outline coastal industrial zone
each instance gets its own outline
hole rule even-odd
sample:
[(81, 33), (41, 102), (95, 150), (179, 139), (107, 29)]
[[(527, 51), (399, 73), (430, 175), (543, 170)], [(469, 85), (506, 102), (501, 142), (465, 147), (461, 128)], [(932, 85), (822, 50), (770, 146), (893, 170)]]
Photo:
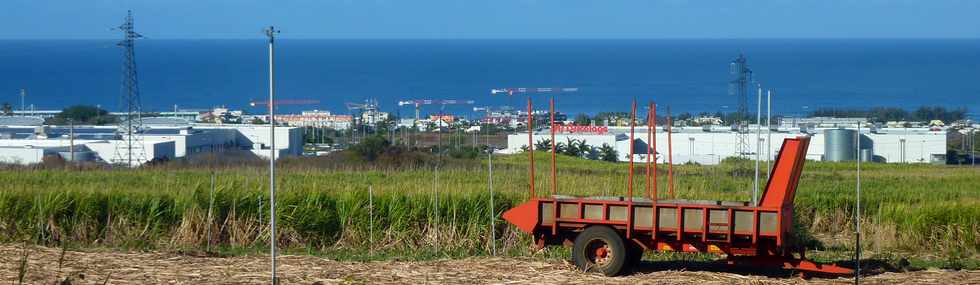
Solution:
[[(138, 165), (154, 161), (173, 160), (197, 153), (236, 150), (247, 151), (266, 159), (269, 155), (270, 139), (269, 116), (216, 107), (212, 110), (164, 112), (142, 115), (141, 129), (130, 137), (125, 133), (126, 126), (46, 124), (62, 111), (12, 111), (0, 117), (0, 162), (16, 164), (38, 164), (51, 157), (66, 160)], [(673, 163), (716, 164), (728, 158), (759, 152), (765, 157), (774, 158), (783, 139), (806, 135), (814, 137), (806, 158), (821, 161), (847, 161), (861, 155), (864, 161), (884, 163), (923, 163), (946, 164), (950, 133), (975, 133), (979, 125), (967, 119), (950, 122), (935, 120), (913, 122), (901, 121), (874, 122), (866, 118), (812, 117), (777, 117), (771, 126), (747, 125), (747, 131), (753, 140), (757, 129), (763, 129), (759, 144), (747, 143), (748, 149), (739, 150), (739, 138), (745, 134), (716, 116), (697, 116), (672, 121)], [(520, 152), (528, 143), (525, 135), (514, 133), (526, 129), (528, 112), (504, 108), (500, 110), (474, 108), (479, 116), (469, 118), (450, 114), (432, 114), (420, 117), (397, 118), (389, 112), (383, 112), (376, 101), (349, 105), (355, 113), (339, 114), (328, 111), (314, 110), (293, 114), (276, 114), (276, 157), (325, 155), (357, 142), (358, 137), (382, 131), (391, 141), (423, 145), (416, 137), (440, 133), (466, 134), (461, 145), (486, 145), (488, 135), (498, 138), (495, 152), (504, 154)], [(594, 152), (603, 146), (613, 147), (618, 161), (630, 161), (629, 118), (612, 116), (600, 121), (591, 120), (584, 124), (571, 120), (568, 115), (556, 111), (556, 142), (577, 142), (590, 146), (583, 153)], [(647, 145), (651, 143), (647, 127), (639, 127), (637, 133), (632, 160), (646, 161)], [(536, 122), (535, 141), (550, 140), (547, 110), (534, 110), (531, 115)], [(455, 104), (457, 100), (419, 100), (406, 102), (417, 109), (424, 104)], [(656, 145), (668, 146), (667, 128), (660, 123)], [(107, 113), (124, 121), (129, 120), (127, 113)], [(657, 163), (666, 163), (667, 155), (655, 155)], [(860, 141), (860, 154), (854, 152), (856, 141)]]

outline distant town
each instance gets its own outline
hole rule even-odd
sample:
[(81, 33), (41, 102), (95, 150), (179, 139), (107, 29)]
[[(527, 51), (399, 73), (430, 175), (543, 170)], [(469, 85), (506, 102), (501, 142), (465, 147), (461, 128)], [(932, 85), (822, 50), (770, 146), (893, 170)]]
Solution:
[[(646, 160), (648, 142), (666, 146), (672, 139), (674, 156), (665, 156), (659, 146), (651, 157), (657, 162), (715, 164), (727, 158), (760, 155), (772, 159), (783, 138), (805, 135), (815, 136), (808, 158), (816, 160), (851, 160), (862, 154), (867, 161), (887, 163), (972, 163), (972, 136), (980, 126), (966, 116), (966, 109), (948, 110), (941, 107), (923, 107), (910, 112), (897, 108), (874, 108), (867, 110), (817, 109), (808, 117), (768, 116), (760, 116), (761, 125), (753, 124), (739, 126), (729, 123), (738, 120), (736, 113), (683, 113), (668, 117), (665, 112), (658, 114), (655, 123), (659, 132), (654, 138), (642, 113), (634, 123), (634, 157), (629, 157), (630, 114), (626, 112), (600, 112), (595, 115), (555, 113), (553, 118), (548, 110), (538, 107), (531, 112), (536, 149), (550, 150), (551, 132), (549, 125), (553, 119), (556, 143), (564, 150), (574, 145), (578, 156), (615, 161)], [(9, 104), (4, 104), (0, 118), (0, 163), (35, 164), (55, 156), (67, 160), (136, 165), (182, 158), (195, 153), (237, 150), (268, 158), (270, 143), (268, 127), (270, 116), (221, 107), (204, 110), (180, 110), (139, 114), (139, 130), (129, 139), (126, 132), (127, 113), (109, 112), (95, 106), (74, 106), (59, 110), (13, 110)], [(342, 114), (324, 110), (313, 110), (275, 115), (277, 156), (322, 156), (357, 145), (366, 137), (380, 136), (390, 143), (419, 148), (433, 148), (439, 146), (466, 147), (480, 152), (515, 153), (527, 150), (528, 111), (505, 107), (474, 107), (475, 116), (469, 117), (445, 113), (423, 113), (421, 107), (430, 104), (472, 104), (472, 101), (405, 101), (399, 105), (415, 106), (416, 114), (402, 117), (383, 111), (375, 99), (361, 103), (348, 103), (348, 111)], [(739, 134), (762, 134), (758, 144), (745, 142), (747, 149), (739, 149)], [(855, 141), (859, 141), (861, 153), (853, 153)], [(666, 127), (668, 120), (671, 125), (669, 139)], [(746, 121), (753, 122), (753, 113)]]

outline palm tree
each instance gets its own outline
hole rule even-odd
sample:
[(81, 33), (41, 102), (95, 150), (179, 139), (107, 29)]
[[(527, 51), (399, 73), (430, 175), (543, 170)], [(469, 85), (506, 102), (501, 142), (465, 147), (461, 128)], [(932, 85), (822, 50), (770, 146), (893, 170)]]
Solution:
[(579, 140), (568, 138), (566, 143), (567, 147), (565, 149), (564, 154), (577, 157), (581, 157), (588, 153), (591, 148), (586, 144), (584, 140)]
[(540, 140), (534, 144), (534, 148), (537, 150), (550, 150), (552, 141), (549, 139), (544, 139)]
[(8, 102), (4, 102), (2, 105), (2, 114), (5, 116), (12, 116), (12, 107)]
[(599, 149), (599, 156), (601, 160), (606, 161), (613, 162), (617, 162), (618, 160), (618, 153), (615, 148), (609, 145), (604, 143)]

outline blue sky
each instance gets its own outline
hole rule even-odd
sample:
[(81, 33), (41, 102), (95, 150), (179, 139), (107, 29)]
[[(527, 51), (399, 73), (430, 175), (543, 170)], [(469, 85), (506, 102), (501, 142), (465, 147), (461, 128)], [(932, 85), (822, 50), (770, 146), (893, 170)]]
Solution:
[(259, 38), (261, 27), (273, 24), (282, 28), (283, 37), (298, 38), (980, 38), (980, 1), (968, 0), (694, 0), (609, 0), (603, 1), (567, 0), (285, 0), (2, 0), (0, 7), (0, 38), (111, 38), (117, 35), (108, 29), (117, 26), (128, 8), (136, 13), (138, 31), (152, 38)]

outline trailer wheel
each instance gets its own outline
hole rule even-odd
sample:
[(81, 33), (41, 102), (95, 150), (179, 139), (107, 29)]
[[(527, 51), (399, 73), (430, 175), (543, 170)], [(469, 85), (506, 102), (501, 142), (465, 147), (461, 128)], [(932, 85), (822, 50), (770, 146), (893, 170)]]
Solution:
[(578, 268), (584, 271), (601, 273), (607, 276), (615, 276), (620, 274), (627, 260), (628, 254), (622, 238), (615, 230), (605, 226), (593, 226), (588, 228), (577, 236), (574, 242), (572, 253), (574, 262)]

